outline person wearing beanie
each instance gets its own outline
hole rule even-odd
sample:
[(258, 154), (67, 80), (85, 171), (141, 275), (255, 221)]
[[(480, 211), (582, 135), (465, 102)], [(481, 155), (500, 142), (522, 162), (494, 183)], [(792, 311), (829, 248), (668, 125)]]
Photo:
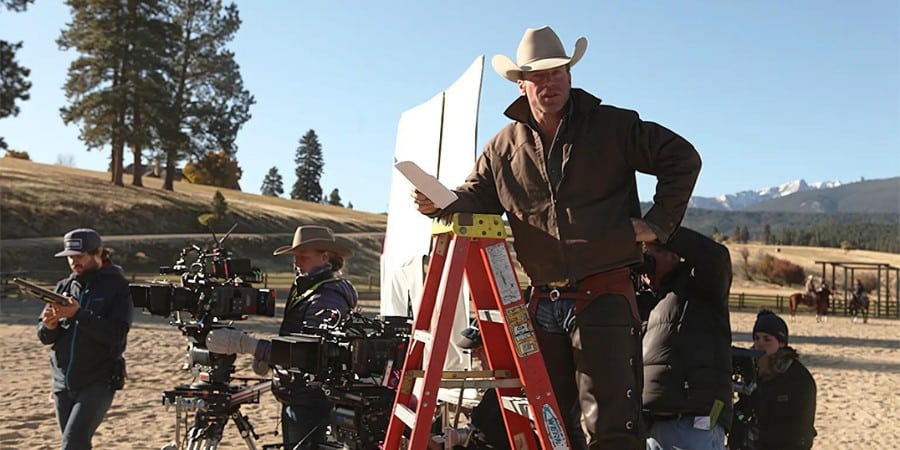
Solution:
[(752, 413), (746, 440), (730, 448), (748, 450), (806, 450), (811, 449), (815, 435), (816, 384), (808, 369), (800, 362), (798, 352), (788, 345), (789, 335), (787, 323), (772, 311), (762, 310), (758, 314), (753, 330), (753, 348), (765, 353), (757, 361), (759, 385), (744, 401), (748, 401)]

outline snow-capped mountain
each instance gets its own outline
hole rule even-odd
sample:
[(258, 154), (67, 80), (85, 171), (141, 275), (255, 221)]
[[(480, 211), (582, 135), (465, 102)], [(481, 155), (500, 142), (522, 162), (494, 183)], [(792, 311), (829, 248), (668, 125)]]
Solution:
[(714, 197), (708, 197), (692, 196), (688, 207), (715, 210), (741, 210), (749, 206), (763, 201), (786, 196), (799, 192), (837, 187), (843, 184), (839, 181), (823, 181), (812, 183), (807, 183), (802, 178), (781, 185), (755, 190), (742, 191), (734, 194), (725, 194)]

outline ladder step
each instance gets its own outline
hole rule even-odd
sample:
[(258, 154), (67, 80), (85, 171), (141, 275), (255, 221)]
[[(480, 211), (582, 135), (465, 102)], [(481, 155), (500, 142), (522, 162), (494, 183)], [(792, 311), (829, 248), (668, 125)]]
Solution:
[(407, 426), (411, 429), (413, 429), (415, 424), (415, 412), (406, 406), (401, 404), (397, 404), (395, 408), (395, 416), (399, 419)]
[(499, 323), (503, 323), (504, 319), (500, 311), (496, 309), (484, 309), (482, 310), (478, 310), (478, 316), (480, 320)]
[(528, 397), (512, 396), (501, 396), (501, 403), (505, 409), (516, 413), (522, 416), (534, 419), (529, 408)]
[[(518, 378), (511, 378), (516, 375), (514, 371), (507, 369), (501, 369), (497, 370), (459, 371), (443, 371), (441, 375), (441, 380), (449, 380), (494, 378), (498, 381), (505, 379), (510, 379), (518, 381)], [(422, 378), (425, 374), (425, 370), (421, 369), (407, 369), (404, 375), (408, 378)]]
[(476, 388), (480, 389), (497, 388), (522, 388), (522, 383), (516, 378), (511, 378), (509, 379), (445, 379), (441, 381), (440, 386), (443, 388)]
[(427, 345), (431, 343), (432, 339), (432, 335), (429, 331), (423, 330), (415, 330), (413, 335), (414, 339)]

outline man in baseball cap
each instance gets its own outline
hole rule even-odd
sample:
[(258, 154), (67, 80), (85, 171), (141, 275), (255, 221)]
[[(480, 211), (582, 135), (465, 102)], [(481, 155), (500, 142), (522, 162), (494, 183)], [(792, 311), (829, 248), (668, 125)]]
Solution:
[(116, 391), (125, 385), (125, 363), (123, 355), (132, 320), (133, 304), (128, 282), (124, 277), (121, 269), (105, 260), (101, 237), (94, 229), (80, 228), (64, 234), (64, 250), (55, 254), (56, 257), (66, 257), (72, 272), (68, 277), (58, 282), (55, 291), (69, 298), (66, 304), (48, 304), (42, 312), (37, 332), (40, 343), (52, 346), (51, 363), (52, 389), (55, 409), (61, 432), (61, 448), (91, 448), (92, 436), (103, 420), (113, 400)]
[(100, 236), (95, 230), (88, 228), (80, 228), (67, 232), (64, 237), (64, 249), (53, 256), (58, 257), (73, 256), (92, 251), (102, 247), (102, 241)]

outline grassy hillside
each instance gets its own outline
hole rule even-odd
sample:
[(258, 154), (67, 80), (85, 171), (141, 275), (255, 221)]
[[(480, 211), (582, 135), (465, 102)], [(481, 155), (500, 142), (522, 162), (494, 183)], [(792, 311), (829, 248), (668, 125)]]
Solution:
[[(103, 235), (123, 234), (202, 233), (207, 232), (197, 221), (197, 216), (210, 211), (215, 187), (176, 182), (174, 192), (161, 190), (161, 179), (144, 178), (145, 187), (117, 187), (108, 182), (110, 174), (7, 158), (0, 159), (0, 239), (60, 236), (68, 230), (80, 226), (94, 227)], [(292, 232), (297, 225), (315, 223), (330, 226), (338, 233), (384, 231), (386, 216), (337, 207), (220, 189), (228, 202), (231, 215), (224, 221), (223, 230), (235, 223), (239, 224), (236, 232), (269, 233)]]
[[(108, 182), (110, 174), (0, 157), (0, 271), (27, 270), (40, 278), (53, 279), (66, 270), (65, 263), (51, 258), (61, 244), (61, 235), (78, 226), (98, 229), (114, 252), (114, 259), (132, 272), (154, 273), (160, 265), (172, 265), (181, 249), (193, 244), (208, 248), (212, 242), (211, 234), (197, 223), (197, 216), (210, 211), (215, 187), (175, 182), (174, 192), (161, 190), (161, 179), (144, 178), (145, 187), (116, 187)], [(235, 234), (226, 241), (226, 246), (238, 256), (251, 258), (254, 264), (268, 271), (290, 271), (291, 260), (288, 256), (272, 257), (272, 249), (290, 242), (294, 229), (300, 224), (318, 224), (330, 226), (337, 234), (339, 240), (354, 250), (355, 256), (348, 263), (348, 272), (361, 281), (378, 274), (378, 264), (387, 216), (337, 207), (221, 189), (229, 205), (229, 215), (217, 231), (220, 235), (236, 222)]]

